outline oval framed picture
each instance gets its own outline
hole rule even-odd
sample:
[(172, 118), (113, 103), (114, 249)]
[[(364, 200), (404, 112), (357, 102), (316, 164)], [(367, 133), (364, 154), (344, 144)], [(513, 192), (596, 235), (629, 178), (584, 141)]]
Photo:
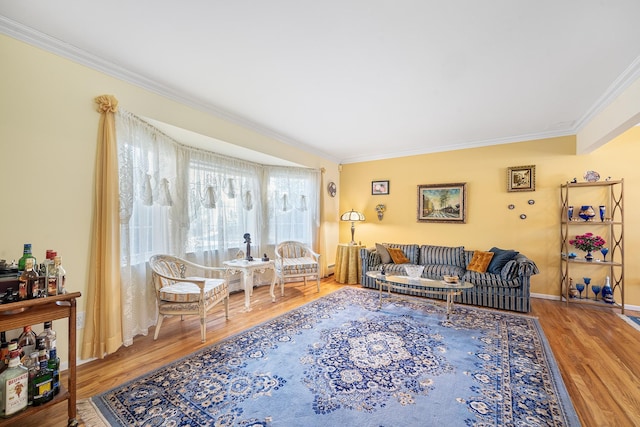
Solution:
[(327, 189), (328, 193), (331, 197), (335, 197), (337, 191), (337, 187), (335, 183), (333, 182), (329, 182), (327, 186)]

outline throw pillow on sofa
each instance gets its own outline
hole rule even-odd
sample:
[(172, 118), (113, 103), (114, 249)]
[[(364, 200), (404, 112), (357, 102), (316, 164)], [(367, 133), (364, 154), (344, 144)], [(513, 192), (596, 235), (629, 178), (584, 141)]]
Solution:
[(392, 259), (387, 248), (383, 245), (378, 243), (375, 244), (376, 248), (376, 251), (380, 257), (382, 265), (383, 264), (388, 264), (392, 262)]
[(489, 252), (479, 251), (474, 251), (474, 253), (471, 261), (467, 267), (467, 270), (473, 271), (481, 273), (485, 273), (491, 261), (494, 256), (494, 252), (488, 251)]
[(401, 248), (386, 248), (392, 260), (395, 264), (402, 264), (409, 263), (410, 261), (405, 255)]
[(519, 252), (512, 250), (506, 250), (495, 247), (492, 247), (489, 251), (494, 253), (490, 263), (487, 269), (488, 272), (494, 274), (500, 274), (502, 269), (507, 263), (515, 258), (519, 253)]

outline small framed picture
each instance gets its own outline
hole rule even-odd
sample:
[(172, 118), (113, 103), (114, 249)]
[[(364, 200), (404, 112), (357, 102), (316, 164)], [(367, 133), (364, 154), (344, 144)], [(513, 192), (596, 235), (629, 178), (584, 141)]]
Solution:
[(389, 193), (389, 181), (387, 180), (382, 181), (378, 180), (380, 181), (372, 181), (371, 194), (374, 195), (388, 195)]
[(525, 166), (509, 167), (507, 175), (508, 187), (508, 192), (527, 191), (535, 191), (535, 165), (529, 165)]
[(440, 184), (418, 185), (417, 214), (417, 222), (461, 223), (466, 223), (466, 183), (451, 183), (449, 184)]

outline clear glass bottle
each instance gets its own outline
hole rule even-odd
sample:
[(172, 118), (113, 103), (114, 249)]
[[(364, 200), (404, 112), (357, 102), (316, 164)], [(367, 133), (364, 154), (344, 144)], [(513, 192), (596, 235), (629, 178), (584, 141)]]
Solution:
[(12, 350), (10, 357), (9, 367), (0, 375), (0, 416), (4, 417), (8, 417), (26, 408), (28, 404), (28, 370), (20, 363), (20, 354), (18, 350)]
[(41, 333), (37, 335), (37, 339), (45, 339), (45, 349), (48, 351), (57, 347), (57, 343), (56, 342), (57, 336), (56, 332), (52, 328), (52, 321), (45, 321), (44, 324), (44, 328)]
[(49, 296), (53, 296), (57, 295), (57, 277), (55, 273), (55, 256), (57, 256), (56, 252), (52, 250), (47, 250), (46, 257), (47, 255), (47, 260), (45, 263), (46, 272), (44, 274), (46, 278), (46, 288), (45, 286), (46, 291)]
[(54, 256), (54, 268), (56, 277), (57, 293), (58, 295), (66, 293), (65, 285), (66, 279), (66, 271), (62, 265), (60, 256)]
[(22, 354), (23, 362), (32, 352), (36, 350), (37, 336), (30, 326), (24, 326), (23, 331), (18, 339), (17, 343), (20, 350)]
[(32, 245), (29, 243), (25, 243), (24, 246), (23, 251), (23, 255), (18, 261), (18, 273), (20, 274), (25, 270), (26, 266), (26, 260), (30, 258), (34, 259), (33, 260), (33, 265), (36, 265), (36, 258), (33, 256), (32, 251)]
[(26, 363), (24, 365), (28, 370), (29, 377), (28, 384), (28, 405), (33, 405), (34, 389), (34, 379), (39, 369), (38, 351), (33, 351), (29, 356)]

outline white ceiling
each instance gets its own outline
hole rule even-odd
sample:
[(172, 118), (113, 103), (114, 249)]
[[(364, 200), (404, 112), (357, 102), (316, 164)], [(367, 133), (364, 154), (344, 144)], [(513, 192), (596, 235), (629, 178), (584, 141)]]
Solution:
[(640, 0), (565, 0), (368, 0), (174, 1), (0, 0), (0, 32), (22, 39), (206, 111), (210, 111), (272, 137), (342, 163), (394, 157), (573, 134), (627, 86), (640, 77)]

